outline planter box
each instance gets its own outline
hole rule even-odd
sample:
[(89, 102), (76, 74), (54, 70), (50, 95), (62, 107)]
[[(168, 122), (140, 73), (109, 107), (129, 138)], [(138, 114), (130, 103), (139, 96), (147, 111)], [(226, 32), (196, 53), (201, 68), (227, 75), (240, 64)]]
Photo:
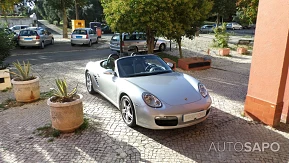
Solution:
[(49, 105), (50, 107), (50, 114), (52, 123), (52, 127), (62, 132), (69, 133), (67, 132), (72, 132), (74, 131), (82, 125), (84, 121), (83, 116), (83, 106), (82, 102), (83, 96), (80, 94), (76, 94), (80, 97), (76, 100), (71, 102), (59, 103), (55, 103), (51, 101), (51, 98), (54, 98), (52, 97), (47, 100), (48, 107)]
[(16, 99), (16, 101), (21, 102), (30, 102), (38, 100), (40, 97), (40, 90), (39, 81), (39, 77), (34, 78), (36, 79), (25, 81), (17, 81), (13, 79), (11, 81), (13, 85), (14, 95)]
[(207, 69), (211, 67), (211, 60), (209, 59), (204, 58), (200, 57), (193, 57), (191, 58), (182, 58), (178, 60), (178, 67), (188, 71), (189, 70), (200, 70)]
[(219, 55), (226, 56), (230, 54), (230, 48), (223, 48), (219, 49)]
[(3, 90), (7, 88), (11, 88), (11, 86), (10, 73), (8, 73), (9, 71), (9, 69), (3, 69), (5, 70), (0, 70), (0, 90)]
[(238, 47), (237, 50), (238, 53), (241, 54), (246, 54), (247, 52), (247, 48), (242, 47)]
[(172, 69), (175, 70), (176, 66), (176, 62), (168, 58), (163, 58), (164, 61), (168, 63), (169, 62), (173, 64), (173, 65)]

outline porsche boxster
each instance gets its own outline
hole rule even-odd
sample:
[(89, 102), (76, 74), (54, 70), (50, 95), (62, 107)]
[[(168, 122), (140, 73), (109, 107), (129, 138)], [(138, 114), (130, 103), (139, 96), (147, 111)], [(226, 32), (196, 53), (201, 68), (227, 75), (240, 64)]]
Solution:
[(202, 122), (209, 116), (211, 103), (211, 99), (205, 86), (196, 79), (189, 75), (183, 73), (175, 72), (171, 69), (172, 64), (164, 61), (156, 55), (142, 55), (128, 56), (119, 58), (117, 54), (114, 54), (103, 60), (87, 63), (85, 70), (86, 87), (89, 93), (99, 93), (108, 100), (120, 110), (123, 120), (128, 126), (133, 127), (136, 125), (151, 129), (170, 129), (184, 127), (196, 124)]

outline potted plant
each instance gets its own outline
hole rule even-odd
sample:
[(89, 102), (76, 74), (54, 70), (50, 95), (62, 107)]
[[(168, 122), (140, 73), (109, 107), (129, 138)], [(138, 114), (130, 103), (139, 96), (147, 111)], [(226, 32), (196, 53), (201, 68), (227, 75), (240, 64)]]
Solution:
[(4, 63), (5, 59), (11, 55), (11, 51), (14, 47), (15, 45), (12, 40), (13, 36), (7, 31), (9, 29), (3, 28), (1, 29), (0, 30), (0, 43), (1, 41), (0, 50), (1, 54), (0, 55), (0, 90), (5, 90), (3, 89), (10, 88), (11, 86), (10, 75), (9, 73), (5, 73), (9, 71), (9, 69), (7, 68), (9, 65)]
[(248, 50), (248, 48), (243, 46), (238, 46), (237, 50), (238, 54), (246, 54)]
[(223, 56), (229, 55), (230, 51), (230, 47), (229, 49), (228, 46), (229, 35), (226, 31), (226, 23), (223, 23), (221, 27), (218, 27), (214, 28), (215, 35), (215, 39), (213, 39), (214, 45), (217, 47), (219, 47), (219, 54)]
[(8, 72), (10, 73), (16, 76), (16, 77), (13, 78), (11, 82), (13, 86), (14, 94), (17, 102), (30, 102), (38, 100), (40, 98), (40, 94), (39, 77), (31, 75), (30, 72), (31, 66), (28, 60), (26, 64), (23, 60), (23, 66), (21, 65), (19, 61), (15, 62), (13, 62), (13, 64), (17, 71), (17, 73), (15, 72)]
[(70, 92), (67, 91), (68, 89), (66, 81), (63, 79), (56, 79), (56, 83), (57, 89), (53, 88), (52, 87), (53, 92), (53, 96), (48, 99), (47, 103), (50, 108), (50, 114), (52, 123), (52, 127), (62, 132), (72, 132), (74, 131), (81, 126), (84, 121), (83, 118), (83, 106), (82, 101), (83, 97), (81, 94), (77, 94), (77, 86)]

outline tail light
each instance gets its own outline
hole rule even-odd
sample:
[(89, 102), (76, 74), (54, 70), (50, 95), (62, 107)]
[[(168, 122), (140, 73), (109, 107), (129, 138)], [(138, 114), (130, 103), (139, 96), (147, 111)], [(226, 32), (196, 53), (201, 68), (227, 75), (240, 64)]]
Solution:
[(86, 36), (86, 39), (88, 39), (88, 33)]
[(20, 40), (20, 35), (18, 35), (18, 40)]
[(123, 40), (121, 46), (124, 46), (124, 42)]
[(40, 39), (40, 36), (38, 35), (37, 34), (36, 39)]

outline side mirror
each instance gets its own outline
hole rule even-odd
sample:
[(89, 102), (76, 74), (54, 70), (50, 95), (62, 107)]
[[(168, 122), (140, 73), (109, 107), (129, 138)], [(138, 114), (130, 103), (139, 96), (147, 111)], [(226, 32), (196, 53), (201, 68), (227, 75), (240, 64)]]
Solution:
[(116, 73), (111, 69), (109, 69), (105, 71), (104, 74), (109, 75), (114, 75)]
[(171, 68), (173, 68), (173, 63), (167, 62), (167, 65)]

